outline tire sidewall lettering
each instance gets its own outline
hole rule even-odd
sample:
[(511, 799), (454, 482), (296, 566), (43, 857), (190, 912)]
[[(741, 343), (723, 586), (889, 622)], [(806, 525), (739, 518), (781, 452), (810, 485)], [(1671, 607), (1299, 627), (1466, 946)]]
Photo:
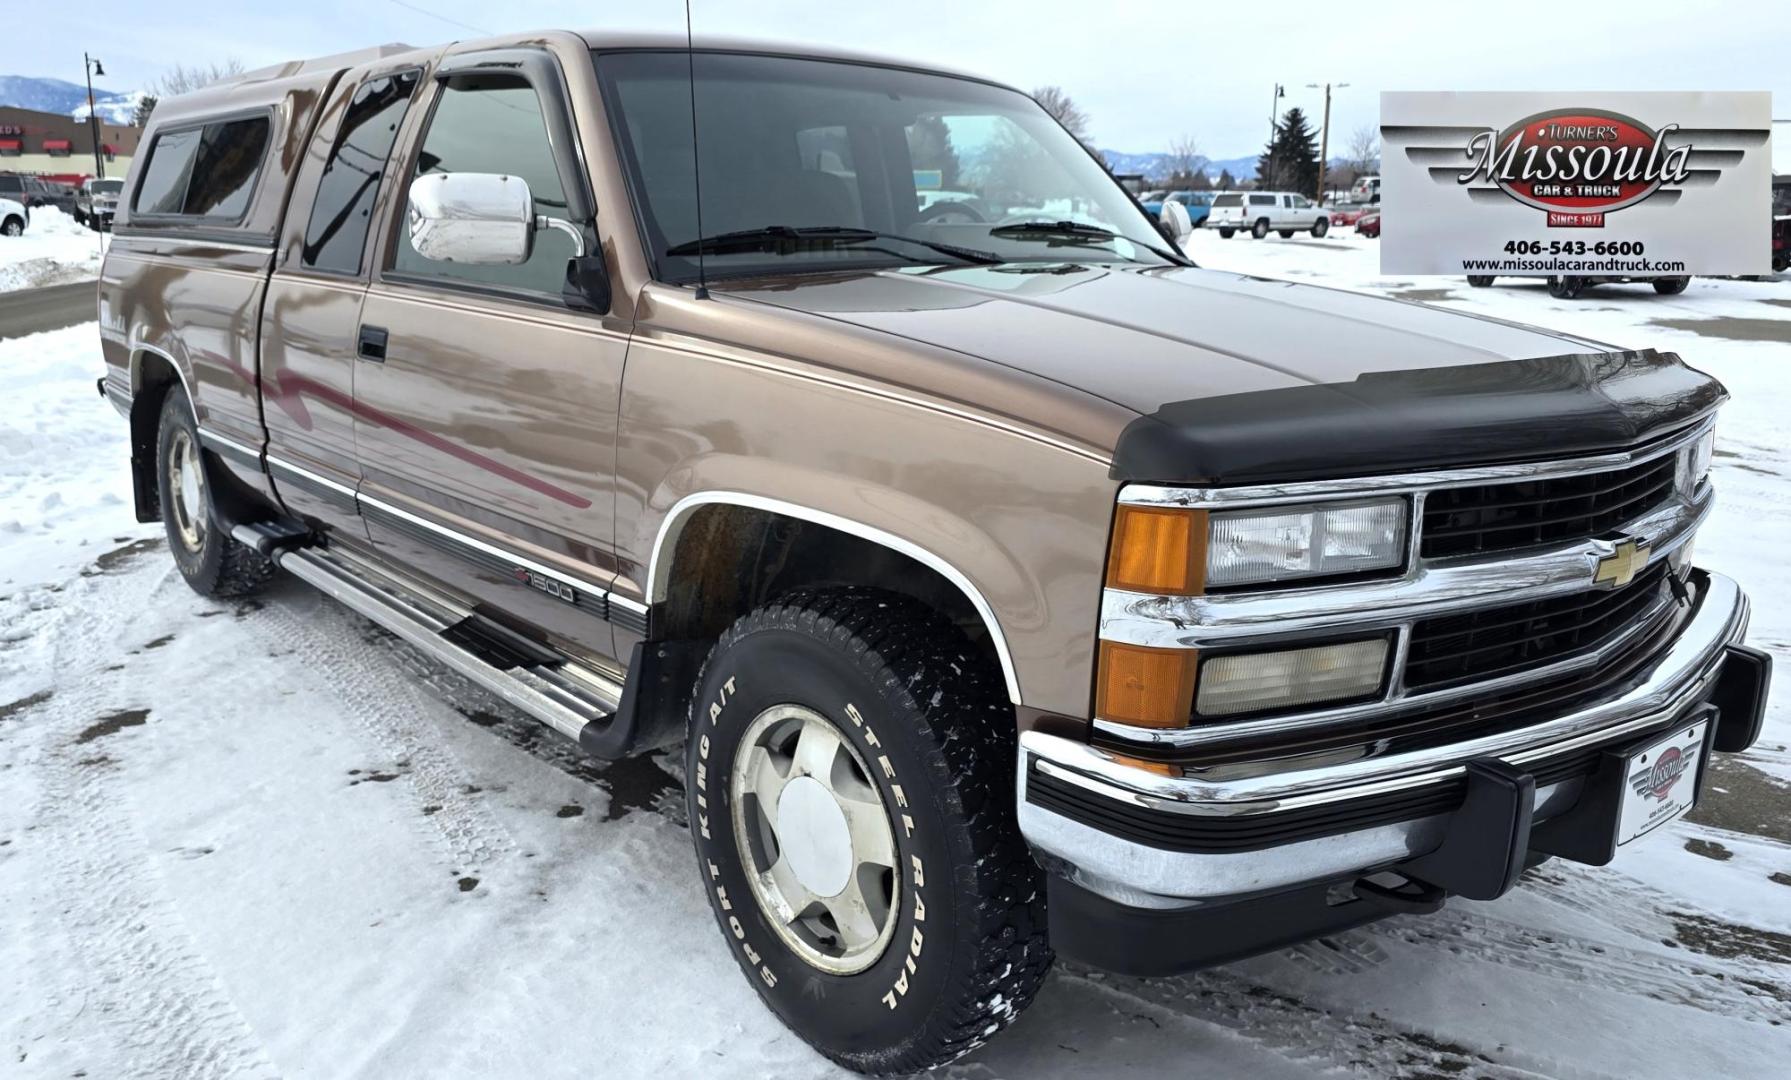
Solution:
[[(926, 927), (929, 909), (923, 826), (913, 812), (913, 794), (898, 760), (870, 717), (881, 710), (848, 698), (831, 704), (792, 693), (777, 703), (801, 704), (822, 714), (849, 740), (856, 743), (895, 827), (900, 875), (898, 926), (883, 955), (867, 970), (845, 977), (822, 972), (794, 953), (765, 922), (769, 917), (749, 888), (729, 889), (720, 881), (722, 870), (709, 850), (702, 851), (714, 904), (720, 911), (724, 932), (743, 967), (754, 972), (767, 990), (778, 988), (782, 979), (797, 978), (798, 993), (832, 999), (832, 984), (858, 982), (865, 987), (866, 1006), (885, 1013), (927, 1005), (926, 995), (914, 993), (928, 967)], [(691, 782), (692, 821), (700, 850), (713, 844), (742, 878), (751, 871), (747, 853), (736, 850), (729, 783), (734, 756), (743, 749), (735, 740), (768, 704), (755, 699), (749, 707), (737, 703), (751, 684), (746, 673), (734, 671), (704, 679), (705, 694), (693, 711), (702, 721), (693, 731), (694, 749)]]

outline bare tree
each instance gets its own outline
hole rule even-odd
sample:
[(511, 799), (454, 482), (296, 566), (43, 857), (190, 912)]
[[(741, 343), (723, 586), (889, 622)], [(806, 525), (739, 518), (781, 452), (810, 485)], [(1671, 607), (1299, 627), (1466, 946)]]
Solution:
[(190, 67), (180, 64), (175, 65), (162, 75), (153, 88), (157, 97), (168, 97), (190, 92), (241, 74), (246, 70), (241, 61), (235, 58), (229, 58), (224, 61)]
[(1172, 141), (1164, 160), (1168, 168), (1167, 185), (1173, 189), (1184, 189), (1194, 187), (1197, 175), (1203, 177), (1203, 169), (1206, 159), (1200, 152), (1197, 140), (1190, 134), (1183, 134)]
[(1355, 129), (1348, 142), (1346, 151), (1348, 164), (1357, 176), (1372, 175), (1379, 172), (1380, 154), (1380, 139), (1378, 129), (1372, 125), (1364, 125)]
[(1092, 147), (1092, 136), (1090, 130), (1090, 116), (1059, 86), (1044, 86), (1034, 90), (1033, 95), (1040, 105), (1084, 145)]

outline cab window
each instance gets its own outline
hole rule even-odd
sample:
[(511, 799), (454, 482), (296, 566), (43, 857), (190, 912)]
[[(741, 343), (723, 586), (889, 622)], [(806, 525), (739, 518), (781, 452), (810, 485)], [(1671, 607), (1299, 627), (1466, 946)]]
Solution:
[[(472, 74), (446, 79), (417, 156), (414, 175), (463, 172), (511, 175), (527, 181), (537, 214), (568, 220), (567, 202), (537, 94), (522, 76)], [(391, 268), (404, 275), (559, 296), (566, 280), (568, 261), (576, 255), (573, 239), (558, 229), (537, 231), (530, 259), (516, 265), (478, 265), (430, 260), (414, 251), (407, 231), (400, 228)]]
[(351, 100), (317, 189), (301, 254), (305, 266), (343, 273), (358, 273), (369, 228), (371, 210), (398, 131), (419, 80), (419, 72), (412, 70), (370, 80), (359, 87)]

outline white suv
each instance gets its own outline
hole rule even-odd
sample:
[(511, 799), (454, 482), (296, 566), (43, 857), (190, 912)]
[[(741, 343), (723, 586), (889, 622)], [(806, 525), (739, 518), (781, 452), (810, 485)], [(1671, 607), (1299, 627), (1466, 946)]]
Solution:
[(1285, 238), (1290, 238), (1297, 231), (1309, 230), (1314, 237), (1324, 237), (1330, 225), (1328, 211), (1299, 194), (1280, 192), (1226, 192), (1215, 196), (1206, 225), (1216, 229), (1222, 238), (1230, 238), (1237, 231), (1248, 231), (1257, 239), (1265, 238), (1272, 229)]
[(23, 202), (0, 196), (0, 235), (11, 237), (21, 235), (29, 223), (30, 218), (29, 209)]

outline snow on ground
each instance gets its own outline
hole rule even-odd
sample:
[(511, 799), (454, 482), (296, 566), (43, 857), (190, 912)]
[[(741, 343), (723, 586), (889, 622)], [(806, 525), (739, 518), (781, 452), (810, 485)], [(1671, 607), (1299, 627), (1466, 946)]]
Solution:
[(0, 292), (93, 279), (97, 278), (101, 259), (109, 235), (89, 229), (54, 207), (40, 207), (32, 211), (30, 224), (20, 237), (0, 237)]
[[(173, 569), (158, 527), (131, 521), (124, 424), (94, 390), (98, 347), (92, 325), (0, 343), (12, 406), (0, 418), (0, 1075), (33, 1077), (838, 1076), (762, 1008), (720, 940), (698, 886), (672, 758), (598, 766), (302, 584), (287, 580), (254, 601), (215, 604), (192, 595)], [(1194, 976), (1136, 981), (1063, 964), (1012, 1030), (946, 1072), (952, 1077), (1293, 1077), (1313, 1075), (1659, 1077), (1781, 1075), (1791, 1033), (1791, 677), (1781, 676), (1762, 746), (1715, 778), (1697, 821), (1673, 825), (1602, 870), (1552, 862), (1497, 904), (1453, 903), (1437, 917), (1397, 919)], [(1791, 665), (1791, 583), (1778, 541), (1791, 525), (1784, 415), (1791, 414), (1791, 289), (1782, 283), (1699, 282), (1681, 298), (1613, 287), (1568, 305), (1524, 283), (1476, 291), (1461, 283), (1378, 277), (1372, 241), (1219, 241), (1198, 233), (1190, 249), (1214, 268), (1311, 280), (1674, 349), (1730, 384), (1716, 467), (1723, 503), (1699, 542), (1700, 559), (1741, 579), (1756, 598), (1754, 639)]]

